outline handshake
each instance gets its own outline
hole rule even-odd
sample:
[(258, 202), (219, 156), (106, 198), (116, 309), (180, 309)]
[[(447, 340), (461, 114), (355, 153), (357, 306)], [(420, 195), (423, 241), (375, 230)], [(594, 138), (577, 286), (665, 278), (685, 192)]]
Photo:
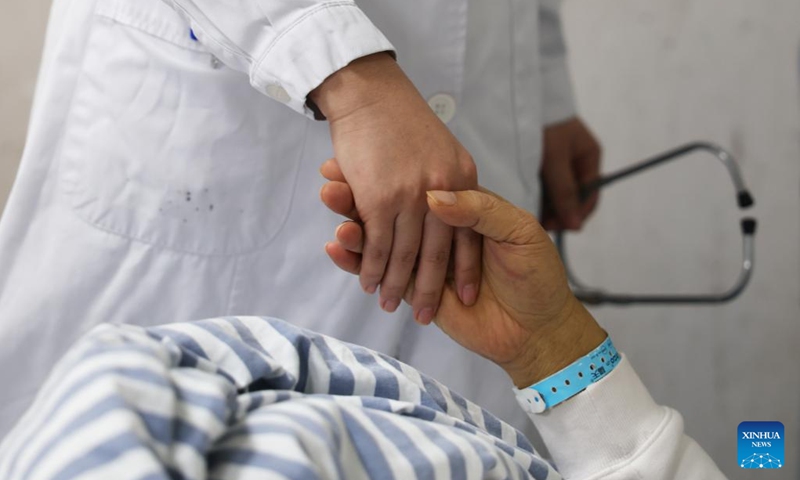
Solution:
[[(572, 293), (568, 285), (563, 265), (549, 236), (533, 216), (485, 189), (454, 192), (429, 190), (427, 197), (430, 217), (450, 228), (469, 230), (470, 245), (479, 247), (480, 263), (474, 269), (480, 279), (465, 302), (464, 289), (459, 287), (457, 270), (449, 269), (441, 296), (433, 314), (415, 317), (418, 322), (426, 325), (433, 322), (460, 345), (491, 360), (506, 371), (518, 388), (524, 388), (560, 370), (602, 343), (607, 335)], [(349, 218), (336, 229), (336, 241), (326, 244), (326, 252), (338, 267), (352, 274), (363, 274), (365, 255), (365, 236), (363, 221), (356, 210), (353, 193), (336, 160), (329, 160), (321, 168), (322, 175), (329, 181), (321, 190), (321, 199), (330, 210)], [(410, 303), (417, 297), (421, 266), (403, 288), (403, 299)], [(451, 258), (446, 257), (437, 261), (447, 263)]]

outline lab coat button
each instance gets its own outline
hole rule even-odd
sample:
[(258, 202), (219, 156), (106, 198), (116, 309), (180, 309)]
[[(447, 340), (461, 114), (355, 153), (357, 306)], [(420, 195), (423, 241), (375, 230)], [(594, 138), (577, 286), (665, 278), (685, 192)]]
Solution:
[(450, 122), (455, 117), (456, 109), (456, 100), (452, 95), (446, 94), (437, 94), (430, 98), (428, 103), (432, 109), (442, 122), (446, 124)]
[(284, 103), (288, 103), (292, 100), (289, 94), (284, 88), (279, 85), (269, 85), (266, 89), (267, 95), (277, 101)]

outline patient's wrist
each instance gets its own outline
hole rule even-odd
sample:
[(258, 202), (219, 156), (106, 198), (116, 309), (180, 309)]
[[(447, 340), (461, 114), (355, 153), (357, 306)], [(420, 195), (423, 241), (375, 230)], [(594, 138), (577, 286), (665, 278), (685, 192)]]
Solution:
[(566, 308), (562, 320), (539, 332), (521, 357), (510, 363), (502, 366), (511, 378), (518, 389), (526, 388), (560, 371), (599, 346), (607, 337), (606, 333), (581, 303), (573, 297)]

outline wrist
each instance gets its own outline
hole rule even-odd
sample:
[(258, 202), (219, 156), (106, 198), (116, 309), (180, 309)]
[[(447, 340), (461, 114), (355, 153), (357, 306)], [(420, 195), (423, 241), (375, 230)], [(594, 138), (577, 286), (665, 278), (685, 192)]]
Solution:
[(408, 89), (416, 93), (415, 88), (390, 53), (376, 53), (356, 60), (328, 77), (323, 83), (309, 94), (309, 98), (329, 121), (333, 122), (369, 106), (390, 98), (397, 90)]
[(571, 296), (559, 320), (554, 322), (551, 327), (545, 328), (535, 334), (519, 358), (503, 367), (518, 389), (526, 388), (562, 370), (595, 349), (607, 338), (607, 334), (586, 309), (575, 297)]

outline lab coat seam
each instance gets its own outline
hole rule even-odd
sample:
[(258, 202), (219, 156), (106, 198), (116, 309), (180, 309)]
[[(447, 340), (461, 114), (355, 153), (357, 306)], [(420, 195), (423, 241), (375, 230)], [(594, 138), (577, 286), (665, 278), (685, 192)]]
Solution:
[(238, 284), (237, 279), (239, 272), (239, 267), (241, 258), (236, 258), (234, 261), (233, 271), (231, 277), (230, 285), (228, 291), (228, 297), (226, 301), (224, 313), (225, 311), (227, 315), (232, 313), (232, 306), (237, 288)]
[[(454, 67), (454, 95), (459, 101), (463, 100), (463, 95), (465, 80), (467, 49), (467, 35), (469, 11), (469, 0), (464, 0), (456, 7), (458, 10), (456, 15), (459, 19), (459, 25), (456, 29), (458, 33), (455, 43), (456, 48), (460, 51)], [(461, 129), (459, 126), (458, 118), (456, 117), (451, 129), (458, 138)]]
[(151, 37), (168, 43), (182, 49), (197, 53), (203, 53), (206, 51), (201, 48), (195, 47), (176, 41), (165, 36), (150, 30), (142, 26), (121, 20), (118, 18), (103, 14), (96, 15), (124, 28), (129, 28)]
[(541, 105), (542, 125), (546, 127), (574, 117), (577, 112), (570, 76), (569, 67), (567, 60), (568, 46), (565, 39), (561, 17), (561, 3), (557, 1), (543, 1), (540, 5), (538, 11), (540, 29), (539, 42), (539, 51), (540, 55), (539, 70), (541, 77)]
[[(138, 11), (127, 4), (122, 4), (116, 1), (103, 1), (94, 16), (107, 19), (119, 25), (130, 28), (182, 48), (192, 51), (201, 52), (206, 51), (198, 43), (189, 39), (188, 30), (182, 42), (181, 28), (173, 22), (171, 23)], [(186, 29), (191, 28), (186, 24)], [(113, 9), (110, 5), (114, 5)]]
[(296, 28), (297, 26), (318, 13), (325, 10), (338, 7), (347, 7), (358, 8), (352, 1), (338, 1), (336, 2), (331, 2), (316, 6), (303, 14), (288, 25), (286, 29), (281, 32), (270, 42), (262, 55), (260, 55), (254, 66), (254, 71), (258, 71), (265, 59), (278, 43)]
[[(296, 193), (300, 175), (300, 165), (294, 171), (294, 177), (293, 181), (292, 194), (287, 203), (284, 216), (279, 225), (276, 226), (274, 233), (265, 244), (261, 246), (256, 250), (248, 253), (253, 253), (261, 250), (270, 244), (283, 230), (289, 218), (296, 199)], [(308, 134), (309, 126), (312, 120), (308, 119), (304, 123), (303, 132), (299, 139), (300, 148), (296, 159), (296, 163), (301, 163), (305, 156), (306, 147), (308, 142)]]
[(509, 57), (510, 64), (509, 69), (509, 92), (512, 109), (511, 115), (515, 133), (514, 144), (516, 162), (522, 162), (521, 158), (522, 154), (520, 142), (521, 132), (518, 115), (517, 108), (516, 73), (516, 36), (515, 11), (513, 0), (509, 0), (509, 35), (508, 39), (510, 48)]
[(546, 127), (564, 122), (574, 117), (577, 113), (577, 108), (572, 89), (569, 69), (564, 58), (561, 63), (553, 59), (552, 62), (555, 65), (551, 68), (541, 70), (542, 85), (541, 90), (543, 91), (541, 108), (542, 112), (542, 125)]
[[(284, 30), (277, 35), (269, 44), (265, 50), (254, 64), (250, 75), (251, 79), (251, 84), (256, 85), (259, 83), (257, 78), (256, 78), (267, 58), (276, 48), (280, 42), (284, 39), (299, 26), (306, 21), (321, 12), (337, 8), (346, 7), (355, 9), (360, 11), (356, 4), (350, 1), (337, 1), (319, 5), (305, 13), (295, 20)], [(329, 73), (334, 73), (335, 70)]]
[(98, 224), (87, 218), (73, 206), (71, 208), (73, 214), (88, 226), (94, 228), (107, 234), (120, 237), (132, 243), (136, 243), (170, 252), (198, 258), (229, 258), (245, 256), (261, 251), (274, 240), (275, 235), (271, 236), (268, 241), (255, 247), (241, 252), (221, 253), (202, 253), (173, 247), (160, 242), (155, 242), (136, 237), (126, 233)]
[[(202, 253), (173, 247), (160, 242), (155, 242), (136, 237), (118, 230), (98, 224), (86, 217), (71, 204), (69, 209), (77, 218), (88, 226), (110, 235), (116, 236), (124, 239), (132, 243), (136, 243), (163, 250), (165, 251), (198, 258), (231, 258), (245, 256), (261, 251), (271, 243), (277, 235), (277, 231), (280, 231), (285, 223), (288, 216), (284, 216), (281, 227), (278, 228), (275, 235), (270, 236), (268, 241), (250, 249), (241, 252), (221, 253)], [(65, 192), (66, 196), (70, 194)], [(296, 173), (295, 178), (298, 178)]]
[[(71, 199), (64, 183), (66, 181), (63, 169), (65, 143), (68, 136), (68, 132), (74, 131), (74, 127), (79, 90), (85, 79), (86, 73), (86, 60), (88, 56), (88, 50), (89, 44), (96, 32), (96, 27), (97, 23), (92, 21), (86, 35), (77, 76), (72, 90), (64, 124), (56, 149), (54, 151), (54, 160), (57, 179), (57, 197), (62, 198), (76, 217), (81, 218)], [(93, 19), (99, 9), (99, 2), (97, 2), (92, 14)]]
[[(224, 42), (219, 39), (214, 35), (202, 35), (204, 41), (209, 41), (213, 43), (218, 47), (227, 53), (233, 56), (245, 59), (248, 63), (252, 65), (254, 60), (247, 52), (237, 47), (231, 47), (236, 44), (228, 38), (223, 32), (215, 28), (215, 31)], [(192, 19), (193, 18), (183, 6), (172, 3), (171, 6), (182, 14), (184, 17)], [(193, 30), (205, 33), (206, 29), (203, 25), (195, 23), (190, 25)], [(198, 9), (197, 15), (202, 17), (204, 21), (213, 27), (214, 24)]]

